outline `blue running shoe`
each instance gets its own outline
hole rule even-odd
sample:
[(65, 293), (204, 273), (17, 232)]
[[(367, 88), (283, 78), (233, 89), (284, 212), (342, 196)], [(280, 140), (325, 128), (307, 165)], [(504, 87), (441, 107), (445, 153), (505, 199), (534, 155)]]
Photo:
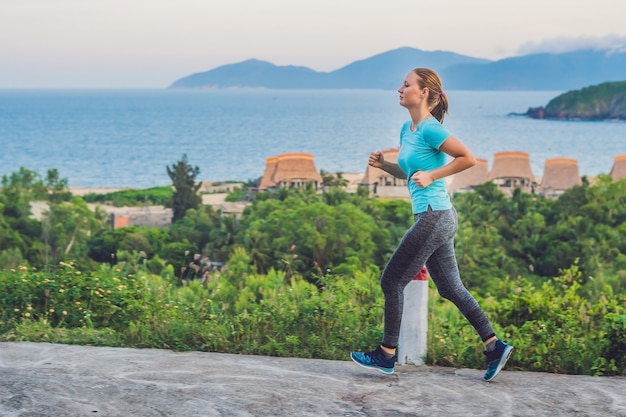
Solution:
[(385, 355), (381, 347), (379, 345), (374, 351), (368, 352), (351, 352), (350, 356), (354, 362), (363, 367), (377, 370), (386, 374), (393, 374), (396, 360), (396, 355), (389, 359), (386, 359)]
[(511, 346), (499, 340), (496, 340), (496, 346), (494, 350), (489, 352), (485, 351), (484, 353), (487, 358), (487, 370), (484, 376), (484, 381), (489, 381), (493, 380), (502, 369), (505, 365), (511, 354), (513, 350), (513, 346)]

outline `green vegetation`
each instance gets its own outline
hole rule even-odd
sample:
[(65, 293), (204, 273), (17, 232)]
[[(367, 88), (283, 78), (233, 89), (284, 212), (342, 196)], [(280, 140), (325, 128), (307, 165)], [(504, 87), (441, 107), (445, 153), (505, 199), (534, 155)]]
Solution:
[[(25, 340), (115, 346), (148, 347), (345, 360), (349, 350), (370, 348), (381, 340), (383, 299), (378, 280), (383, 266), (412, 220), (409, 201), (371, 199), (363, 188), (353, 195), (332, 184), (321, 194), (312, 189), (284, 189), (256, 194), (241, 217), (227, 216), (207, 205), (187, 209), (183, 217), (164, 228), (130, 227), (111, 231), (102, 213), (89, 211), (83, 198), (70, 195), (55, 172), (44, 180), (26, 168), (3, 178), (0, 194), (0, 340)], [(516, 345), (510, 364), (513, 369), (595, 375), (626, 375), (626, 179), (614, 183), (609, 175), (601, 175), (595, 183), (574, 187), (555, 200), (520, 192), (505, 197), (491, 182), (454, 197), (459, 219), (456, 248), (463, 279), (493, 322), (500, 336)], [(427, 363), (464, 367), (484, 367), (481, 343), (472, 328), (452, 304), (440, 298), (431, 283)], [(181, 272), (197, 253), (208, 256), (217, 266), (204, 278), (185, 283)], [(30, 201), (48, 199), (50, 214), (41, 222), (30, 217)]]
[(338, 172), (334, 174), (321, 170), (320, 174), (322, 178), (322, 187), (344, 187), (348, 185), (348, 180), (345, 179), (342, 172)]
[(130, 189), (117, 191), (103, 194), (89, 193), (82, 197), (88, 203), (109, 204), (116, 207), (133, 206), (160, 205), (166, 205), (172, 200), (174, 192), (171, 186), (163, 186), (159, 187), (153, 187), (146, 189)]
[[(608, 82), (574, 91), (567, 92), (551, 100), (545, 108), (544, 118), (570, 119), (593, 120), (619, 119), (626, 120), (626, 81), (619, 82)], [(539, 109), (532, 109), (535, 112)]]
[(226, 202), (239, 202), (244, 201), (245, 197), (245, 187), (246, 186), (243, 185), (239, 186), (235, 186), (231, 192), (229, 193), (225, 199)]
[(182, 159), (171, 167), (167, 167), (167, 171), (168, 175), (173, 182), (174, 192), (171, 205), (173, 209), (173, 216), (172, 221), (181, 220), (184, 216), (188, 209), (197, 209), (200, 205), (203, 199), (197, 194), (202, 184), (194, 182), (200, 171), (198, 166), (193, 167), (189, 163), (186, 155), (183, 155)]

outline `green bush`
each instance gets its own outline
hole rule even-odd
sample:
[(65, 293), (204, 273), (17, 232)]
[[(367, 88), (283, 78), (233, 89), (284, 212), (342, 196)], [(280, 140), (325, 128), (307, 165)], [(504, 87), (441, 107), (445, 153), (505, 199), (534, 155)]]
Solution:
[(609, 313), (604, 317), (603, 328), (603, 335), (601, 343), (601, 355), (596, 361), (594, 369), (597, 375), (617, 375), (626, 376), (626, 314)]
[(44, 272), (33, 271), (21, 266), (17, 271), (0, 271), (0, 320), (4, 323), (12, 323), (45, 321), (54, 327), (77, 328), (75, 327), (123, 329), (131, 322), (141, 317), (144, 307), (141, 291), (142, 282), (133, 275), (124, 275), (121, 269), (112, 269), (104, 265), (97, 274), (85, 274), (75, 268), (74, 263), (62, 263)]
[[(271, 269), (265, 274), (258, 274), (245, 250), (238, 248), (225, 269), (212, 272), (205, 283), (195, 280), (183, 286), (176, 285), (171, 264), (161, 269), (161, 276), (147, 272), (155, 266), (139, 262), (127, 262), (114, 267), (104, 266), (92, 273), (82, 273), (70, 261), (41, 272), (25, 266), (0, 273), (0, 340), (21, 340), (114, 346), (145, 347), (344, 360), (350, 350), (369, 349), (381, 341), (384, 301), (379, 283), (379, 268), (373, 267), (363, 270), (345, 268), (343, 272), (317, 276), (315, 285), (285, 266), (284, 270)], [(515, 346), (509, 369), (592, 375), (624, 375), (626, 367), (626, 318), (623, 295), (614, 295), (608, 286), (596, 303), (586, 299), (580, 271), (576, 265), (538, 286), (523, 278), (501, 280), (493, 296), (476, 298), (494, 324), (497, 334)], [(430, 295), (427, 364), (484, 369), (482, 345), (474, 330), (453, 304), (439, 297), (431, 282)]]
[(171, 186), (163, 186), (161, 187), (153, 187), (145, 189), (130, 189), (101, 194), (93, 193), (86, 194), (82, 197), (86, 202), (91, 203), (110, 204), (116, 207), (131, 206), (160, 205), (166, 205), (172, 198), (173, 194), (173, 190)]

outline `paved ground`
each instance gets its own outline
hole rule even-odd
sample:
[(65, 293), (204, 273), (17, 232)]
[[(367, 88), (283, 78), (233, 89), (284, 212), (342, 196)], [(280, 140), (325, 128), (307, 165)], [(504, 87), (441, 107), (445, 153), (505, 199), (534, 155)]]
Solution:
[(195, 416), (386, 416), (552, 416), (626, 416), (626, 378), (572, 376), (512, 371), (504, 371), (491, 383), (482, 382), (483, 371), (410, 365), (398, 366), (394, 375), (386, 375), (361, 368), (349, 361), (316, 360), (194, 352), (177, 353), (166, 350), (112, 348), (0, 342), (0, 417), (58, 417), (91, 416), (110, 417)]

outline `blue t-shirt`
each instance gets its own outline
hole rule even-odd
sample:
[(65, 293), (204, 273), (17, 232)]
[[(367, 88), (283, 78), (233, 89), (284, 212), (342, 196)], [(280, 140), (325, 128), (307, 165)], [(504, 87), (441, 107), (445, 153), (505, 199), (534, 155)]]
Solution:
[(421, 122), (413, 133), (410, 129), (411, 121), (407, 121), (402, 127), (400, 135), (400, 150), (398, 156), (398, 164), (407, 175), (408, 179), (408, 187), (412, 201), (413, 213), (427, 212), (429, 204), (433, 211), (450, 209), (452, 205), (446, 189), (446, 183), (444, 178), (436, 180), (426, 188), (421, 188), (410, 179), (411, 175), (417, 171), (431, 171), (446, 164), (447, 155), (438, 149), (450, 135), (447, 129), (442, 126), (436, 118), (432, 117)]

